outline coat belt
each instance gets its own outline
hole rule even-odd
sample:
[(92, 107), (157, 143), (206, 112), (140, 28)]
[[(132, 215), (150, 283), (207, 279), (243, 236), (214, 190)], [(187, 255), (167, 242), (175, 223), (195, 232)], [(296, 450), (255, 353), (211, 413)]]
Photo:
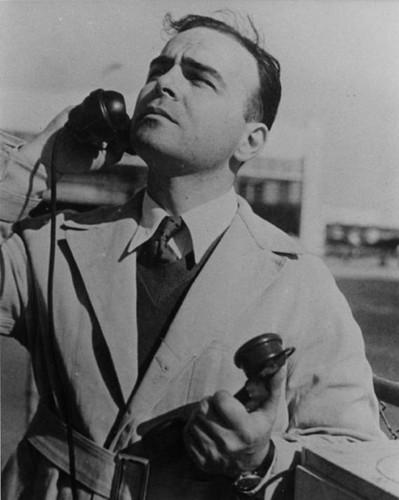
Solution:
[[(116, 454), (100, 446), (74, 430), (73, 435), (76, 475), (76, 479), (94, 493), (107, 499), (111, 498), (111, 493), (119, 488), (119, 482), (123, 480), (121, 474), (133, 486), (129, 489), (137, 491), (137, 499), (144, 498), (148, 474), (148, 460), (142, 457), (132, 455)], [(69, 455), (66, 424), (62, 421), (41, 403), (28, 428), (25, 438), (46, 458), (61, 470), (69, 474)], [(135, 495), (129, 495), (130, 498), (135, 498)]]

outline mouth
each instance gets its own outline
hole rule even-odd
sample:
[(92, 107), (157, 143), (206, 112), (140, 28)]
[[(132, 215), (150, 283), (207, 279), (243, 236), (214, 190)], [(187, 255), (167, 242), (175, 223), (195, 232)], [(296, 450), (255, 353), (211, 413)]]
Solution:
[(150, 117), (154, 115), (163, 117), (174, 123), (178, 122), (168, 113), (163, 109), (158, 107), (150, 106), (149, 105), (140, 115), (140, 119), (142, 119), (146, 117)]

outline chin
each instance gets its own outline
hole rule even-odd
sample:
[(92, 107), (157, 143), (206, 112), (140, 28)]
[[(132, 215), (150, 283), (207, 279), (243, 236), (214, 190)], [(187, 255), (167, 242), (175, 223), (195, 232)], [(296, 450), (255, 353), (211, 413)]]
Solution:
[(146, 124), (146, 126), (141, 125), (137, 130), (133, 130), (131, 136), (133, 144), (135, 144), (137, 148), (141, 147), (144, 148), (157, 149), (164, 148), (176, 141), (175, 139), (168, 134), (167, 131), (160, 129), (160, 127), (153, 126)]
[(160, 131), (144, 129), (144, 130), (140, 129), (132, 138), (132, 143), (136, 151), (142, 156), (144, 160), (153, 156), (166, 158), (170, 157), (178, 156), (178, 149), (176, 146), (176, 139)]

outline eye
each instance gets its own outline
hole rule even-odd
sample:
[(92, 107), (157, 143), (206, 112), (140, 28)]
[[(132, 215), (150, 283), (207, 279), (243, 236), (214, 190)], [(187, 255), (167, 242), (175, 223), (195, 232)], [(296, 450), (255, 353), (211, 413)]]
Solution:
[(197, 86), (207, 86), (215, 90), (215, 86), (213, 82), (205, 75), (201, 73), (197, 72), (187, 72), (186, 75), (187, 79)]
[(200, 77), (196, 79), (195, 78), (195, 82), (200, 85), (205, 85), (213, 89), (215, 89), (215, 87), (211, 81), (205, 78)]

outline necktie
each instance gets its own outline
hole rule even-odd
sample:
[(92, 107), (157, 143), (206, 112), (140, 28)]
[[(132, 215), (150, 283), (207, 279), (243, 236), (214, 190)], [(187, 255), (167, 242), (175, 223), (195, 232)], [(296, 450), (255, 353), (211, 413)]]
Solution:
[(168, 244), (169, 240), (183, 227), (183, 221), (181, 217), (171, 217), (169, 216), (164, 218), (153, 235), (143, 246), (140, 255), (141, 261), (147, 263), (147, 265), (161, 265), (177, 261), (178, 257)]

